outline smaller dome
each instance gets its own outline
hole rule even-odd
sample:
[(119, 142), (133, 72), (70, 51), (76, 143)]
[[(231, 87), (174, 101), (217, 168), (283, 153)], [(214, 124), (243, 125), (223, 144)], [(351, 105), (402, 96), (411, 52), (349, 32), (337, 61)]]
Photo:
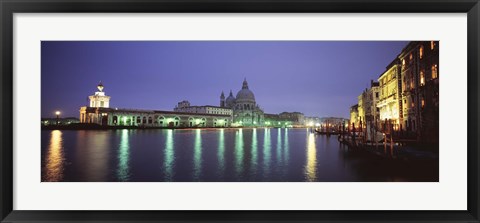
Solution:
[(229, 95), (226, 99), (226, 101), (227, 105), (231, 105), (235, 103), (235, 97), (234, 97), (232, 92), (230, 89), (230, 93)]

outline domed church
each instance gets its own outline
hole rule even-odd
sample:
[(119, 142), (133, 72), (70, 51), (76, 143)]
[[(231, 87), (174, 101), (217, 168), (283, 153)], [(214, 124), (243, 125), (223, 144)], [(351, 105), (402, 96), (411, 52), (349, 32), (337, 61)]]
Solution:
[(244, 79), (241, 90), (236, 94), (236, 97), (234, 97), (231, 90), (229, 96), (225, 99), (223, 91), (220, 97), (220, 107), (232, 108), (233, 112), (233, 124), (239, 126), (263, 126), (264, 122), (264, 112), (255, 101), (255, 97), (253, 92), (249, 88), (246, 79)]

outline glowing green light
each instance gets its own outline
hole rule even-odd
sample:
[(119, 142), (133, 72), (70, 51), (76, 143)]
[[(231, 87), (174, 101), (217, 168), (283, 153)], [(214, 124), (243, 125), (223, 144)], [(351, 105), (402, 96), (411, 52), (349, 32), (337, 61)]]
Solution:
[(221, 176), (223, 176), (225, 169), (225, 146), (224, 133), (224, 129), (220, 129), (219, 134), (218, 149), (217, 156), (219, 164), (218, 170)]
[(165, 144), (164, 160), (165, 174), (165, 181), (172, 181), (173, 179), (173, 174), (174, 176), (173, 170), (175, 157), (174, 152), (173, 130), (169, 129), (167, 132)]
[(263, 161), (264, 165), (263, 170), (265, 175), (268, 175), (270, 171), (271, 150), (270, 134), (270, 130), (267, 128), (265, 129), (264, 130), (264, 136), (263, 155)]
[(257, 164), (258, 160), (257, 139), (257, 131), (254, 127), (252, 134), (252, 138), (251, 161), (251, 166), (253, 173), (256, 173)]
[(244, 152), (243, 137), (243, 133), (242, 129), (239, 129), (235, 137), (235, 147), (234, 154), (236, 159), (235, 160), (235, 166), (236, 174), (239, 176), (243, 168), (243, 158)]

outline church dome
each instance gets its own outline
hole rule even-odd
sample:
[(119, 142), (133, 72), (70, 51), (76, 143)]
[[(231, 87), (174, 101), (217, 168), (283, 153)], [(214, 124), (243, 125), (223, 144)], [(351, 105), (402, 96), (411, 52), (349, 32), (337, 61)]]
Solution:
[(255, 101), (255, 98), (253, 92), (248, 89), (243, 89), (238, 92), (236, 97), (237, 101), (246, 100), (250, 100)]
[(255, 102), (255, 98), (253, 93), (252, 91), (248, 89), (248, 84), (246, 80), (246, 78), (243, 83), (242, 89), (237, 93), (236, 99), (237, 103), (239, 101), (250, 101)]

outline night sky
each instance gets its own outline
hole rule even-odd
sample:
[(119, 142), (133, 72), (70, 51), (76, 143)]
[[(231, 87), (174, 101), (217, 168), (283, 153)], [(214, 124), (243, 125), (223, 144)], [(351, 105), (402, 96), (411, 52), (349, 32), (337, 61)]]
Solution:
[(244, 78), (248, 81), (249, 87), (255, 95), (256, 101), (266, 113), (275, 113), (299, 111), (308, 116), (326, 117), (331, 116), (349, 118), (349, 107), (357, 103), (357, 98), (365, 88), (369, 87), (371, 79), (377, 80), (379, 76), (408, 42), (400, 41), (267, 41), (103, 41), (42, 41), (41, 46), (41, 91), (42, 117), (53, 117), (56, 110), (62, 111), (62, 117), (79, 117), (79, 107), (87, 105), (87, 97), (96, 91), (96, 85), (102, 80), (107, 95), (111, 96), (110, 107), (143, 109), (172, 110), (179, 101), (188, 100), (193, 105), (219, 105), (220, 95), (223, 89), (226, 98), (232, 89), (234, 96), (241, 89)]

